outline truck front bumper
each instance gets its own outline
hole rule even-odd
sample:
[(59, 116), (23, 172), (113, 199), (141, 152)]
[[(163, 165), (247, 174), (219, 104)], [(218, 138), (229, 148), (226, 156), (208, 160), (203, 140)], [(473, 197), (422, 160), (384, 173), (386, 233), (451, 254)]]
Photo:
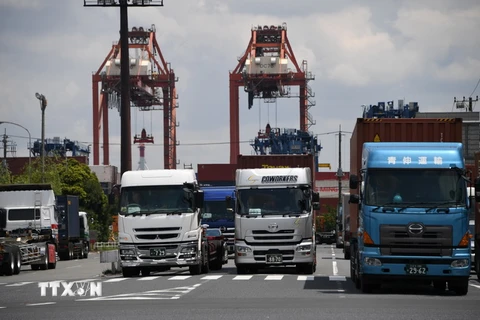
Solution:
[(283, 265), (292, 265), (309, 263), (313, 263), (315, 258), (315, 245), (311, 240), (308, 242), (303, 242), (297, 245), (268, 247), (269, 246), (252, 246), (248, 245), (243, 241), (235, 241), (235, 265), (241, 265), (245, 264), (252, 265), (272, 266)]
[[(120, 263), (121, 267), (178, 267), (196, 265), (201, 264), (201, 252), (198, 251), (198, 242), (189, 242), (191, 243), (167, 244), (136, 245), (130, 244), (120, 244), (119, 249)], [(157, 255), (153, 255), (155, 252), (160, 254)]]
[(467, 250), (459, 249), (454, 249), (452, 257), (424, 256), (384, 256), (378, 255), (373, 252), (364, 251), (360, 253), (361, 274), (372, 276), (383, 276), (387, 278), (391, 277), (398, 278), (418, 278), (427, 279), (458, 277), (469, 277), (471, 268), (471, 257)]

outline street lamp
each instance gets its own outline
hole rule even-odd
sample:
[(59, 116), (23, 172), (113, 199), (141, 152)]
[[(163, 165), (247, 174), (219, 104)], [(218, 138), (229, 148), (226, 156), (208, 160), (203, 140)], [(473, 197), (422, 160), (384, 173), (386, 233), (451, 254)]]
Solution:
[(121, 70), (120, 74), (121, 80), (121, 107), (120, 111), (121, 123), (121, 174), (132, 169), (131, 158), (131, 139), (130, 96), (130, 68), (128, 30), (128, 15), (127, 8), (131, 6), (138, 7), (145, 7), (154, 6), (163, 7), (163, 0), (84, 0), (84, 7), (120, 7), (120, 44), (121, 58), (120, 56)]
[(30, 151), (31, 145), (31, 135), (28, 129), (19, 124), (13, 122), (5, 121), (0, 121), (0, 124), (8, 124), (15, 125), (22, 128), (27, 131), (27, 132), (29, 136), (29, 148), (26, 149), (29, 149), (29, 183), (31, 183), (31, 149)]
[(35, 93), (36, 98), (39, 100), (42, 113), (42, 121), (41, 128), (42, 132), (41, 135), (42, 145), (41, 149), (42, 167), (42, 183), (44, 183), (45, 158), (45, 111), (47, 104), (47, 100), (43, 94)]

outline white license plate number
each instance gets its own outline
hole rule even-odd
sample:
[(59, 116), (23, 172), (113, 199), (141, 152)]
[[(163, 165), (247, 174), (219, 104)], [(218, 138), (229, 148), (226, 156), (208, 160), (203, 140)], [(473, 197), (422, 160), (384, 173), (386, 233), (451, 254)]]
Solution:
[(410, 275), (426, 275), (428, 270), (429, 269), (425, 266), (427, 265), (407, 265), (405, 269), (406, 269), (406, 273)]
[(151, 248), (150, 251), (150, 256), (153, 257), (161, 257), (166, 255), (166, 251), (165, 248)]
[(283, 263), (283, 258), (281, 254), (267, 254), (266, 257), (266, 263), (271, 264), (279, 264)]

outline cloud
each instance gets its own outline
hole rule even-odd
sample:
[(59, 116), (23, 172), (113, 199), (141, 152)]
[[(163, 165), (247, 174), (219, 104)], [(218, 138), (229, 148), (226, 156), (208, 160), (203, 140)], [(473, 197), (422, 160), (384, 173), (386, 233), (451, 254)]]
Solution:
[[(171, 65), (179, 79), (176, 85), (179, 98), (177, 138), (180, 142), (177, 148), (179, 164), (216, 163), (229, 161), (229, 97), (229, 73), (238, 63), (237, 58), (246, 51), (253, 25), (277, 25), (287, 22), (289, 39), (298, 62), (307, 61), (309, 70), (316, 76), (309, 84), (315, 94), (316, 105), (309, 110), (316, 122), (310, 129), (316, 134), (337, 131), (340, 125), (344, 131), (352, 131), (356, 117), (361, 115), (360, 105), (404, 98), (408, 101), (419, 101), (421, 111), (451, 111), (453, 96), (469, 95), (478, 79), (480, 38), (473, 35), (480, 29), (480, 7), (476, 1), (400, 1), (371, 4), (354, 1), (328, 1), (306, 0), (294, 5), (283, 6), (272, 0), (257, 1), (184, 0), (165, 2), (164, 8), (129, 8), (129, 26), (155, 27), (159, 44), (164, 57)], [(119, 8), (84, 8), (80, 2), (35, 1), (36, 7), (25, 7), (26, 1), (0, 1), (5, 9), (0, 12), (0, 93), (0, 118), (20, 123), (28, 128), (36, 139), (40, 136), (40, 110), (34, 92), (40, 92), (47, 96), (49, 103), (46, 112), (46, 133), (49, 138), (57, 136), (92, 144), (92, 72), (97, 70), (114, 42), (119, 41)], [(255, 101), (253, 108), (248, 111), (245, 92), (240, 87), (240, 136), (242, 153), (253, 153), (249, 143), (268, 122), (283, 128), (299, 128), (299, 98), (279, 99), (275, 105)], [(155, 145), (146, 145), (148, 168), (163, 168), (163, 111), (143, 113), (132, 110), (132, 136), (144, 127), (155, 137)], [(120, 166), (120, 118), (117, 110), (109, 109), (110, 163)], [(320, 154), (321, 162), (338, 163), (338, 135), (320, 135), (324, 149)], [(349, 137), (347, 133), (342, 141), (343, 167), (348, 169)], [(138, 162), (138, 146), (132, 146), (132, 162), (135, 169)], [(218, 144), (197, 145), (207, 141)], [(298, 88), (291, 88), (292, 93), (298, 93)], [(18, 145), (27, 143), (24, 138)]]

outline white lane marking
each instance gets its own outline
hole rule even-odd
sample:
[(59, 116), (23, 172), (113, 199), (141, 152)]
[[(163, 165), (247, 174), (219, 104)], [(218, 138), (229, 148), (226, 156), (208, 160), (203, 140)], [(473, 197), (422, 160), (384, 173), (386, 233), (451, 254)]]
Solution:
[(71, 266), (65, 268), (67, 269), (75, 268), (79, 268), (82, 266), (80, 265), (74, 265), (76, 266)]
[(216, 280), (220, 279), (223, 275), (208, 275), (210, 276), (205, 276), (200, 279), (204, 280)]
[(137, 280), (142, 281), (146, 281), (153, 280), (159, 278), (159, 276), (150, 276), (146, 277), (143, 277)]
[(6, 285), (6, 287), (21, 286), (28, 284), (34, 283), (32, 282), (19, 282), (21, 283), (17, 283)]
[(480, 289), (480, 285), (475, 284), (471, 283), (469, 285), (477, 288)]
[(110, 279), (103, 282), (118, 282), (123, 281), (128, 279), (126, 278), (112, 278), (114, 279)]
[(252, 275), (241, 275), (234, 277), (233, 280), (250, 280), (252, 277)]
[(56, 302), (46, 302), (42, 303), (38, 303), (26, 304), (26, 306), (34, 306), (49, 305), (56, 304)]
[(174, 276), (168, 279), (169, 280), (183, 280), (187, 279), (191, 277), (192, 276), (189, 275), (185, 276)]
[(282, 280), (283, 276), (284, 275), (269, 275), (263, 280)]
[(298, 276), (297, 279), (299, 281), (310, 281), (314, 280), (315, 277), (313, 276)]
[(329, 276), (329, 280), (332, 281), (346, 281), (346, 276)]

